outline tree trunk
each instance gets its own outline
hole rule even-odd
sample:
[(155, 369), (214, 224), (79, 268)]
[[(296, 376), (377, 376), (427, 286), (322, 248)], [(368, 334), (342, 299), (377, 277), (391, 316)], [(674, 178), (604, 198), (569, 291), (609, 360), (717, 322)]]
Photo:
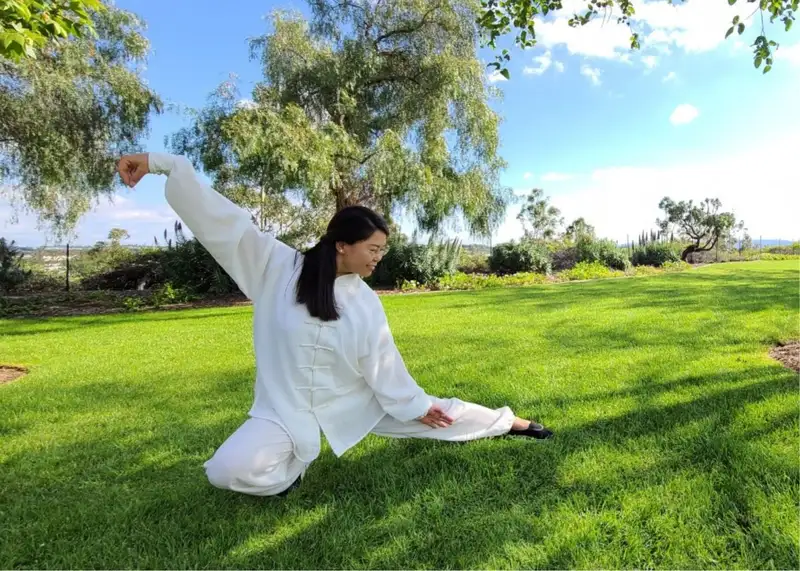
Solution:
[(688, 257), (694, 252), (699, 250), (698, 246), (694, 244), (690, 244), (682, 253), (681, 256), (681, 260), (685, 262), (686, 262)]
[(349, 193), (344, 189), (336, 189), (336, 211), (338, 212), (346, 207), (355, 205), (359, 204), (355, 194)]
[(69, 292), (70, 290), (70, 252), (69, 243), (67, 243), (66, 248), (66, 282), (65, 280), (66, 291)]

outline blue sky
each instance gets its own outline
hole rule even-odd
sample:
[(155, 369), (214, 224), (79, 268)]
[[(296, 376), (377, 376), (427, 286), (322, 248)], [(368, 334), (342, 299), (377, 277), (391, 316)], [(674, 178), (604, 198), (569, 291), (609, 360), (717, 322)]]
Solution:
[[(630, 52), (627, 28), (599, 20), (579, 30), (566, 26), (569, 10), (538, 25), (539, 46), (527, 51), (512, 50), (511, 81), (496, 81), (498, 76), (486, 76), (505, 95), (493, 105), (504, 119), (501, 127), (502, 155), (509, 164), (501, 181), (520, 195), (534, 187), (542, 187), (568, 222), (582, 215), (601, 235), (621, 241), (654, 225), (658, 202), (665, 194), (677, 199), (718, 198), (744, 220), (753, 237), (800, 239), (800, 227), (793, 219), (800, 208), (800, 171), (795, 167), (800, 147), (800, 117), (795, 111), (800, 76), (800, 24), (788, 34), (776, 25), (770, 33), (781, 44), (773, 71), (765, 76), (753, 69), (750, 47), (757, 26), (724, 42), (723, 36), (734, 13), (749, 17), (753, 6), (740, 0), (742, 6), (729, 8), (725, 0), (690, 0), (676, 7), (659, 0), (638, 4), (636, 28), (643, 32), (643, 50)], [(118, 6), (134, 11), (146, 20), (153, 51), (143, 77), (166, 101), (187, 107), (202, 106), (210, 92), (235, 73), (244, 97), (261, 75), (257, 64), (248, 60), (247, 38), (268, 31), (266, 16), (274, 9), (305, 9), (305, 4), (286, 0), (263, 2), (238, 0), (230, 11), (209, 0), (118, 0)], [(130, 243), (149, 243), (176, 219), (163, 198), (163, 178), (150, 176), (133, 191), (120, 188), (113, 205), (104, 200), (80, 222), (76, 243), (89, 244), (104, 238), (111, 227), (124, 227), (131, 233)], [(24, 215), (11, 224), (8, 205), (0, 201), (0, 234), (29, 246), (44, 244), (48, 235), (36, 229), (35, 218)], [(176, 112), (154, 117), (146, 150), (164, 151), (164, 137), (181, 127), (187, 119)], [(515, 218), (520, 206), (511, 206), (506, 222), (493, 238), (495, 243), (521, 236), (522, 230)], [(586, 2), (566, 0), (564, 6), (581, 8)], [(493, 53), (483, 50), (482, 57), (489, 63)]]

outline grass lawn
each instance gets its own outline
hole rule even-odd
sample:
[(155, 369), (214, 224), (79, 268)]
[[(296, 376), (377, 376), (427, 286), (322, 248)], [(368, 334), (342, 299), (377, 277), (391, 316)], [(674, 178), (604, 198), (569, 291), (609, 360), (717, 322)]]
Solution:
[(520, 415), (539, 418), (558, 433), (550, 444), (503, 438), (461, 444), (370, 438), (337, 461), (327, 447), (309, 471), (301, 487), (286, 499), (256, 498), (216, 490), (207, 483), (200, 465), (243, 420), (250, 403), (253, 378), (250, 307), (0, 322), (0, 363), (29, 366), (29, 376), (0, 388), (0, 568), (576, 568), (798, 568), (800, 476), (799, 376), (767, 357), (770, 344), (798, 337), (798, 262), (724, 263), (672, 275), (487, 291), (387, 297), (383, 299), (399, 346), (413, 375), (433, 395), (458, 397), (496, 407), (509, 403)]

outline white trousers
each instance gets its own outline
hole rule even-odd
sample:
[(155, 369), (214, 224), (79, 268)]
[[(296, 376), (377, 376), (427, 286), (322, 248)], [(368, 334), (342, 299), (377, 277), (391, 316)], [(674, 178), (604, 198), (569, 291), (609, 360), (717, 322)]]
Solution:
[[(292, 441), (288, 433), (278, 424), (267, 419), (250, 418), (226, 440), (204, 466), (210, 483), (216, 487), (252, 495), (263, 496), (275, 495), (289, 488), (299, 477), (303, 476), (309, 464), (298, 459), (294, 454)], [(449, 427), (433, 428), (418, 421), (401, 422), (388, 415), (383, 418), (371, 432), (376, 435), (398, 438), (426, 438), (447, 441), (465, 441), (502, 435), (510, 431), (515, 417), (510, 408), (504, 407), (494, 410), (478, 405), (452, 398), (434, 400), (454, 421)]]

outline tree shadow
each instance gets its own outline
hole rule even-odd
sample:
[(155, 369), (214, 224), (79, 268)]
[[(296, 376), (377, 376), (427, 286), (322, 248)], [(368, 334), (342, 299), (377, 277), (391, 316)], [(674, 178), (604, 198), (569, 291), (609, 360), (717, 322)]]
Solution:
[[(129, 422), (40, 444), (41, 439), (2, 457), (0, 481), (4, 519), (0, 565), (5, 568), (133, 567), (292, 568), (473, 568), (613, 566), (640, 567), (711, 566), (710, 557), (724, 566), (795, 567), (798, 551), (791, 537), (770, 527), (752, 501), (757, 494), (781, 503), (798, 484), (797, 460), (773, 455), (760, 442), (780, 430), (797, 434), (796, 375), (775, 365), (653, 384), (642, 378), (640, 386), (575, 399), (609, 399), (648, 396), (637, 409), (612, 418), (599, 414), (581, 423), (569, 422), (569, 399), (555, 403), (565, 413), (555, 441), (542, 445), (526, 440), (500, 438), (455, 445), (430, 441), (381, 439), (373, 436), (339, 460), (326, 451), (310, 468), (300, 488), (285, 499), (247, 497), (210, 488), (200, 465), (243, 419), (238, 403), (229, 402), (222, 414), (202, 416), (202, 409), (239, 386), (249, 370), (207, 383), (207, 391), (187, 399), (182, 410), (146, 388), (124, 396), (134, 407)], [(751, 430), (737, 422), (743, 408), (777, 398), (793, 398), (791, 415), (785, 410), (767, 425)], [(106, 398), (90, 400), (99, 417), (121, 403), (103, 383), (75, 388), (77, 401), (104, 390)], [(658, 404), (658, 397), (688, 385), (704, 385), (710, 391), (685, 403)], [(680, 498), (695, 486), (707, 486), (704, 511)], [(710, 547), (694, 537), (718, 537)], [(55, 432), (72, 429), (55, 424)], [(165, 409), (153, 417), (152, 408)]]

